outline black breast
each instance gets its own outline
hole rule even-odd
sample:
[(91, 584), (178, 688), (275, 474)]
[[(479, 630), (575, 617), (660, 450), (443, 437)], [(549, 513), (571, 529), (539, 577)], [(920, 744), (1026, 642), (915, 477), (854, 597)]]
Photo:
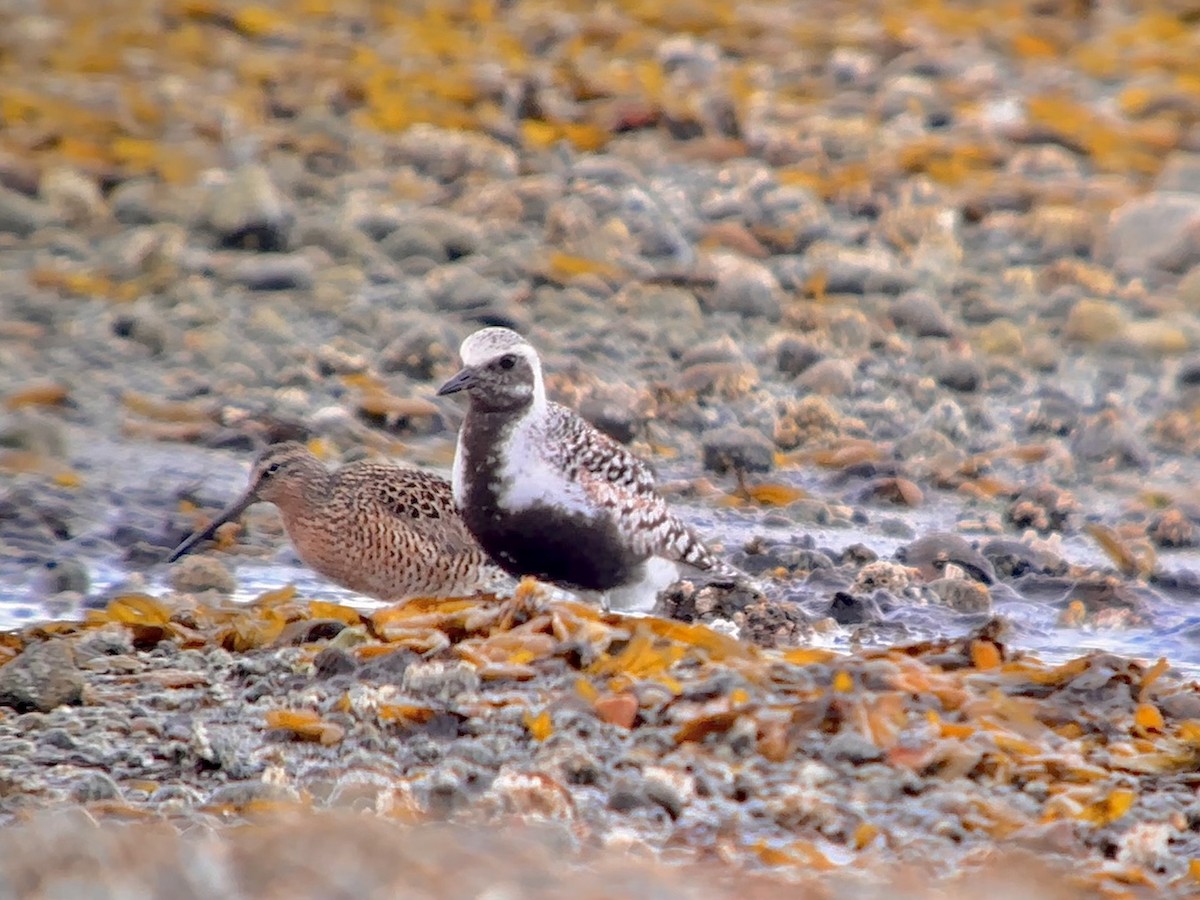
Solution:
[(462, 450), (464, 454), (465, 504), (460, 514), (477, 541), (499, 566), (515, 577), (530, 576), (574, 590), (604, 591), (635, 581), (643, 559), (629, 552), (613, 521), (592, 519), (556, 506), (538, 504), (518, 511), (505, 510), (497, 503), (500, 486), (492, 451), (512, 419), (492, 414), (480, 414), (472, 409), (463, 424)]

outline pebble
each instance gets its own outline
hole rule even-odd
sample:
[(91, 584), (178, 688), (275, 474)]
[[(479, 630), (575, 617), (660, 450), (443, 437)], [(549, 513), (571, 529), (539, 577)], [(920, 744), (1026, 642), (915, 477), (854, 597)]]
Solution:
[(47, 204), (31, 198), (6, 187), (0, 186), (0, 233), (9, 233), (21, 238), (28, 238), (41, 229), (49, 226), (55, 219), (54, 210)]
[(315, 268), (310, 258), (305, 253), (264, 253), (237, 259), (225, 274), (232, 281), (256, 291), (281, 291), (312, 288), (315, 280)]
[(41, 180), (39, 193), (40, 197), (55, 214), (55, 218), (71, 227), (84, 227), (105, 218), (108, 213), (103, 196), (96, 181), (71, 168), (57, 167), (44, 174)]
[(1180, 192), (1200, 195), (1200, 153), (1177, 150), (1169, 153), (1160, 170), (1154, 184), (1155, 192)]
[(83, 702), (84, 678), (76, 663), (71, 647), (65, 639), (49, 639), (26, 648), (16, 659), (0, 667), (0, 706), (10, 707), (19, 712), (35, 711), (47, 713), (62, 705), (77, 705)]
[(826, 358), (815, 362), (801, 373), (796, 379), (796, 385), (812, 394), (835, 397), (843, 397), (853, 393), (855, 386), (855, 371), (852, 363), (848, 360), (836, 358)]
[(779, 284), (772, 272), (764, 265), (755, 261), (742, 258), (732, 253), (713, 253), (708, 260), (715, 272), (716, 285), (705, 303), (713, 312), (729, 312), (749, 317), (762, 317), (770, 321), (778, 321), (782, 311), (782, 292)]
[(917, 568), (927, 582), (938, 580), (948, 564), (952, 563), (964, 571), (966, 575), (986, 585), (994, 583), (997, 577), (992, 563), (965, 539), (960, 536), (948, 533), (931, 533), (912, 542), (897, 552), (897, 558), (908, 565)]
[(774, 466), (774, 447), (772, 441), (758, 430), (735, 425), (729, 425), (705, 434), (702, 440), (703, 467), (720, 475), (734, 470), (749, 473), (770, 471)]
[(259, 164), (245, 164), (222, 179), (211, 189), (207, 202), (206, 219), (221, 247), (260, 251), (280, 251), (287, 248), (290, 229), (294, 218), (288, 202), (276, 186), (269, 171)]
[(381, 247), (391, 258), (399, 261), (411, 256), (423, 256), (439, 264), (455, 261), (478, 251), (481, 245), (481, 235), (478, 225), (465, 217), (452, 212), (435, 208), (421, 209), (397, 225), (381, 242)]
[(992, 612), (992, 598), (986, 586), (976, 581), (959, 578), (942, 578), (930, 582), (928, 586), (943, 603), (957, 612), (972, 614), (986, 614)]
[(39, 587), (42, 592), (52, 595), (70, 591), (85, 595), (89, 592), (91, 582), (89, 572), (85, 564), (78, 560), (68, 558), (47, 561), (43, 566), (39, 579)]
[(953, 390), (965, 393), (976, 392), (980, 388), (983, 378), (983, 373), (978, 363), (972, 358), (960, 356), (955, 356), (946, 360), (938, 367), (937, 378), (939, 383)]
[(809, 339), (798, 335), (785, 335), (776, 341), (774, 349), (777, 369), (784, 375), (797, 376), (825, 357), (824, 353)]
[(1125, 310), (1117, 303), (1099, 299), (1086, 298), (1078, 301), (1070, 310), (1064, 328), (1064, 336), (1069, 339), (1089, 343), (1098, 343), (1108, 341), (1121, 336), (1128, 327)]
[(199, 593), (211, 590), (221, 594), (232, 594), (238, 585), (235, 576), (221, 560), (213, 556), (196, 554), (185, 556), (171, 566), (169, 581), (172, 588), (182, 593)]
[(953, 333), (953, 326), (943, 309), (927, 294), (910, 292), (898, 297), (889, 307), (889, 314), (896, 327), (917, 337), (950, 337)]
[(1103, 252), (1119, 272), (1131, 276), (1144, 276), (1157, 271), (1182, 273), (1200, 263), (1200, 194), (1171, 191), (1155, 191), (1130, 201), (1111, 212), (1104, 238)]
[(911, 272), (904, 268), (891, 252), (881, 247), (863, 249), (843, 246), (820, 240), (809, 248), (805, 257), (805, 268), (811, 274), (819, 273), (825, 278), (825, 289), (832, 293), (864, 294), (871, 293), (898, 294), (912, 287), (915, 279)]

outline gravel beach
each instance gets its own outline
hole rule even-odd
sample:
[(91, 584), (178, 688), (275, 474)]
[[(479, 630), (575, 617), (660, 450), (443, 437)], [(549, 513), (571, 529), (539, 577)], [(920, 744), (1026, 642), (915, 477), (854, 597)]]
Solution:
[[(1194, 896), (1200, 889), (1200, 486), (1200, 31), (1195, 3), (801, 3), (281, 2), (0, 2), (0, 629), (0, 895), (26, 897), (264, 897), (308, 891), (313, 896), (847, 896)], [(651, 462), (673, 509), (763, 586), (762, 593), (676, 585), (648, 618), (614, 616), (536, 588), (384, 607), (326, 583), (298, 563), (272, 507), (255, 506), (207, 551), (166, 566), (168, 552), (242, 490), (252, 456), (264, 442), (300, 439), (329, 464), (378, 457), (447, 473), (463, 408), (433, 392), (456, 368), (459, 341), (484, 324), (517, 328), (542, 354), (548, 393)]]

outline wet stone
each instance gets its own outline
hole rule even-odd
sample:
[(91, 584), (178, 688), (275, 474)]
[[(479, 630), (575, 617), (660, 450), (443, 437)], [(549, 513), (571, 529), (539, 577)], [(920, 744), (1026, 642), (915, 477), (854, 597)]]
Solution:
[(1184, 272), (1200, 262), (1200, 194), (1171, 191), (1155, 191), (1130, 201), (1111, 213), (1104, 241), (1105, 254), (1123, 274), (1142, 277), (1155, 271)]
[(896, 299), (889, 309), (890, 318), (900, 330), (910, 333), (917, 337), (950, 337), (953, 333), (953, 327), (949, 319), (938, 304), (925, 293), (908, 293)]
[(1152, 521), (1148, 529), (1149, 535), (1157, 546), (1170, 548), (1192, 547), (1197, 545), (1198, 531), (1196, 523), (1177, 507), (1165, 511)]
[(811, 393), (827, 396), (844, 396), (852, 393), (854, 386), (854, 367), (847, 359), (827, 358), (815, 362), (804, 370), (796, 379), (796, 385)]
[(50, 639), (27, 648), (17, 658), (0, 668), (0, 706), (7, 706), (22, 712), (31, 710), (47, 712), (62, 705), (77, 705), (83, 702), (84, 678), (76, 663), (72, 649), (64, 639)]
[(732, 471), (753, 472), (768, 472), (774, 467), (774, 445), (768, 437), (758, 430), (734, 425), (729, 425), (706, 434), (702, 442), (703, 465), (706, 469), (721, 474)]
[(978, 390), (983, 380), (983, 374), (980, 366), (975, 360), (963, 357), (955, 357), (940, 365), (937, 377), (939, 383), (953, 390), (966, 393)]
[(8, 233), (23, 238), (29, 237), (39, 230), (51, 224), (55, 218), (52, 208), (46, 204), (0, 185), (0, 233)]
[(927, 581), (934, 581), (941, 577), (947, 565), (952, 563), (962, 569), (966, 575), (985, 584), (993, 584), (996, 576), (991, 562), (965, 539), (957, 535), (946, 533), (933, 533), (920, 538), (898, 551), (897, 556), (901, 561), (920, 570), (922, 577)]
[(1114, 410), (1106, 410), (1101, 414), (1085, 419), (1072, 437), (1071, 447), (1078, 460), (1113, 465), (1119, 468), (1146, 469), (1150, 459), (1139, 438), (1126, 426), (1126, 417)]
[(72, 785), (70, 797), (73, 802), (84, 803), (121, 799), (121, 790), (113, 779), (107, 774), (103, 772), (91, 772), (86, 774)]
[(929, 587), (940, 599), (943, 603), (958, 612), (974, 614), (990, 613), (992, 609), (992, 599), (990, 593), (985, 585), (977, 581), (961, 579), (944, 578), (930, 582)]
[(814, 364), (823, 359), (825, 354), (820, 350), (808, 339), (795, 335), (787, 335), (777, 342), (775, 351), (776, 355), (776, 366), (781, 373), (793, 376), (798, 375)]
[(226, 248), (262, 251), (278, 251), (286, 249), (293, 216), (267, 170), (260, 165), (248, 164), (235, 171), (229, 178), (214, 187), (208, 199), (207, 222), (215, 234), (219, 245)]
[(224, 594), (229, 594), (236, 590), (237, 584), (236, 578), (224, 563), (214, 557), (202, 555), (187, 555), (172, 566), (170, 573), (170, 582), (173, 589), (185, 593), (198, 593), (211, 590)]
[(228, 271), (228, 277), (234, 282), (256, 291), (281, 291), (312, 288), (315, 280), (315, 271), (312, 261), (302, 253), (286, 254), (265, 254), (238, 260)]
[(825, 613), (840, 625), (856, 625), (883, 621), (885, 608), (879, 601), (878, 592), (869, 596), (852, 594), (845, 591), (838, 591), (833, 596)]
[(69, 591), (85, 594), (90, 590), (90, 577), (87, 567), (79, 560), (67, 558), (47, 561), (39, 574), (38, 583), (39, 589), (46, 594), (51, 595)]

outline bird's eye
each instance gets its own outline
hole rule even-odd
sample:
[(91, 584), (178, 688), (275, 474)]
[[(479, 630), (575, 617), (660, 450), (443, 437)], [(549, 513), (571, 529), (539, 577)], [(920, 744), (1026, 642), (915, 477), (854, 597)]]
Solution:
[(502, 369), (509, 370), (515, 366), (516, 362), (516, 357), (511, 354), (502, 356), (499, 360), (499, 364)]
[(272, 462), (264, 471), (264, 475), (267, 476), (276, 474), (280, 469), (282, 465), (278, 462)]

